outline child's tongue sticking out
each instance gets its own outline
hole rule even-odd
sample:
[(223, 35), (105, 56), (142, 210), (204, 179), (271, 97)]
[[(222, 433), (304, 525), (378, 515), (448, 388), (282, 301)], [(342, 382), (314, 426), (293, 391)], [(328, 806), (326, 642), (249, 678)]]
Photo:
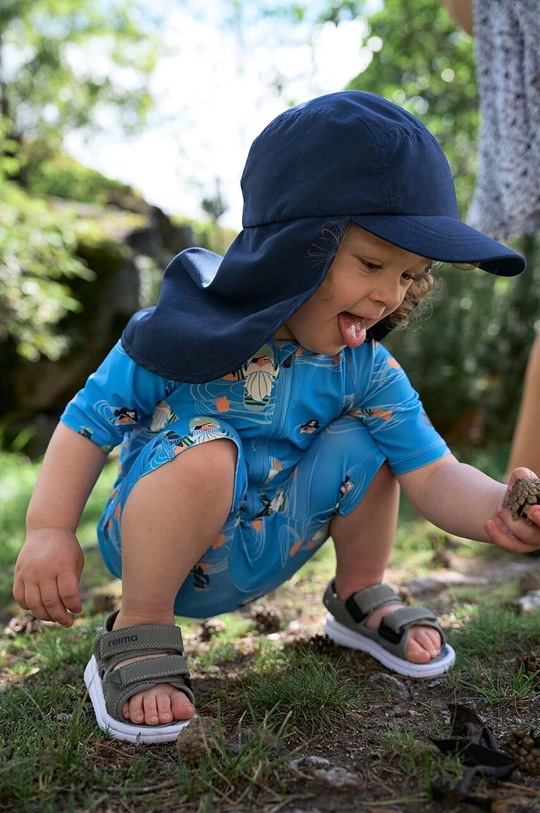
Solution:
[(341, 312), (338, 316), (338, 325), (344, 344), (350, 348), (359, 347), (366, 339), (366, 329), (364, 319), (349, 312)]

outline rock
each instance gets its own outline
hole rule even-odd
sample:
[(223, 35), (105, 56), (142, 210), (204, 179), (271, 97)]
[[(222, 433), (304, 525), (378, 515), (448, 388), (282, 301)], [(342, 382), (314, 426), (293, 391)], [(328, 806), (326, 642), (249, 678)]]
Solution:
[(408, 687), (400, 680), (392, 675), (384, 673), (374, 673), (369, 676), (367, 680), (368, 685), (372, 688), (382, 690), (388, 695), (389, 702), (398, 703), (410, 699), (410, 692)]
[(437, 579), (430, 577), (425, 577), (427, 578), (413, 579), (407, 582), (405, 586), (411, 595), (414, 597), (427, 594), (438, 594), (446, 589), (446, 585)]
[(518, 606), (522, 612), (532, 612), (540, 607), (540, 589), (528, 593), (525, 595), (518, 598), (515, 602)]
[(346, 790), (352, 788), (359, 788), (361, 785), (359, 776), (340, 767), (335, 766), (327, 769), (317, 769), (313, 771), (313, 777), (336, 790)]
[(314, 755), (305, 756), (287, 763), (288, 767), (295, 769), (302, 767), (312, 767), (323, 768), (330, 767), (330, 762), (328, 759)]

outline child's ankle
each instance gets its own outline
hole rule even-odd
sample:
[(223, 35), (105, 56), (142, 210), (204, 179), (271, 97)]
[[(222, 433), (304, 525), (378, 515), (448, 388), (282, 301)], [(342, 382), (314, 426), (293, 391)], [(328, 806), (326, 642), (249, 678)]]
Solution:
[(113, 628), (114, 629), (143, 624), (171, 625), (175, 623), (175, 618), (173, 613), (151, 613), (121, 609), (114, 621)]
[(335, 594), (340, 601), (345, 601), (357, 592), (381, 583), (382, 577), (378, 579), (360, 580), (340, 579), (336, 576), (334, 580), (334, 590)]

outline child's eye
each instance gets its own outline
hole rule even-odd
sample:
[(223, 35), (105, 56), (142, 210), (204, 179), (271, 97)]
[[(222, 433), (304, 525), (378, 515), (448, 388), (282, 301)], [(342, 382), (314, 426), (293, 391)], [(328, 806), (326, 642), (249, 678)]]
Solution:
[(359, 258), (363, 266), (368, 270), (374, 272), (380, 270), (381, 266), (363, 259)]

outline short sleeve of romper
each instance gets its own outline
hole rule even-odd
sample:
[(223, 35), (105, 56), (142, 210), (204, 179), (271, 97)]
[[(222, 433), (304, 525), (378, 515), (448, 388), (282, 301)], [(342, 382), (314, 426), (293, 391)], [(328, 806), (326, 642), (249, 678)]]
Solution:
[(122, 442), (126, 433), (134, 430), (136, 426), (150, 419), (157, 403), (169, 395), (177, 387), (177, 382), (169, 381), (146, 370), (133, 362), (118, 343), (69, 404), (61, 417), (61, 421), (70, 428), (95, 442), (106, 454)]
[(355, 396), (354, 403), (350, 412), (364, 424), (388, 461), (394, 474), (402, 474), (423, 467), (449, 453), (448, 446), (435, 429), (426, 413), (418, 395), (398, 362), (382, 345), (374, 341), (365, 353), (354, 356)]

